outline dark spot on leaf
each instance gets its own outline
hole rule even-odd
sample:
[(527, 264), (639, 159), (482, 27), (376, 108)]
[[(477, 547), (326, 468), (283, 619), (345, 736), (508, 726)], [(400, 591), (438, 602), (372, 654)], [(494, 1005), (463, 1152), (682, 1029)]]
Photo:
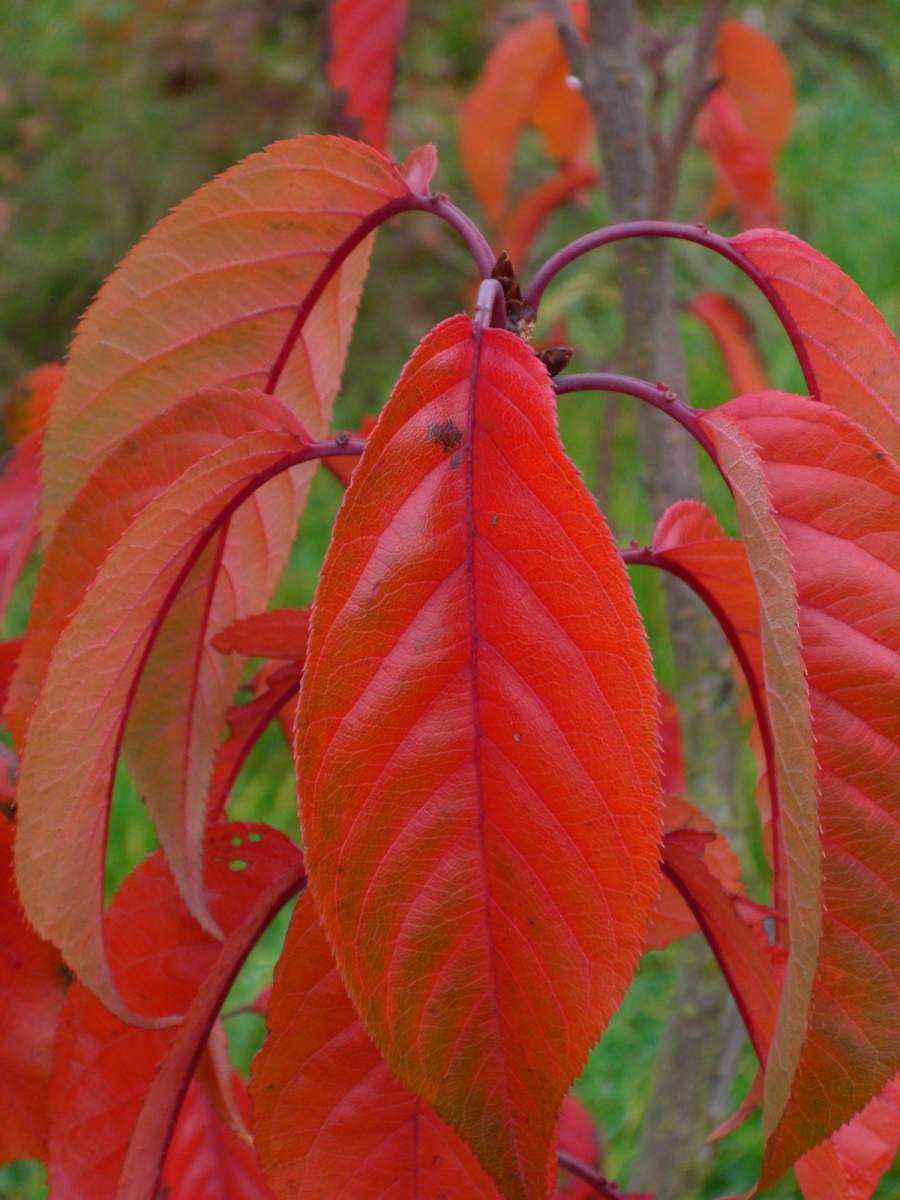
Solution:
[(248, 834), (248, 841), (252, 843), (259, 843), (262, 839), (262, 835), (256, 831), (252, 833)]
[(234, 859), (229, 864), (229, 870), (236, 872), (240, 872), (246, 870), (249, 864), (245, 860), (239, 859)]
[(490, 518), (490, 522), (491, 526), (497, 526), (499, 522), (499, 514), (492, 514)]
[(435, 444), (440, 445), (445, 452), (449, 453), (457, 448), (462, 440), (462, 432), (451, 417), (445, 421), (432, 424), (428, 431), (429, 440)]
[(462, 452), (457, 452), (449, 459), (449, 467), (455, 469), (463, 462), (463, 456)]
[(882, 460), (887, 457), (885, 453), (881, 451), (874, 451), (874, 458), (877, 460)]
[(239, 836), (235, 836), (231, 838), (231, 845), (236, 847), (242, 845), (242, 838)]

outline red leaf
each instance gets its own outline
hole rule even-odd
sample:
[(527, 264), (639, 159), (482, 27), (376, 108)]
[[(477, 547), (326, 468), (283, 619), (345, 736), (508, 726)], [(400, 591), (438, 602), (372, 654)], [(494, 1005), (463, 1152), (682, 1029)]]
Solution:
[(37, 432), (28, 435), (13, 448), (0, 465), (2, 472), (0, 476), (0, 617), (5, 612), (16, 583), (35, 543), (38, 525), (38, 507), (40, 496), (40, 470), (41, 434)]
[(0, 643), (0, 713), (5, 707), (11, 685), (21, 652), (23, 643), (22, 639), (10, 639)]
[[(120, 738), (141, 668), (159, 625), (205, 545), (220, 532), (231, 511), (264, 480), (309, 456), (309, 447), (288, 410), (271, 396), (221, 391), (185, 402), (171, 417), (170, 430), (200, 429), (202, 450), (219, 443), (144, 507), (107, 552), (105, 543), (124, 491), (124, 510), (136, 505), (135, 487), (166, 473), (159, 463), (168, 453), (168, 439), (154, 440), (161, 420), (116, 450), (67, 515), (44, 563), (43, 613), (52, 594), (66, 591), (64, 562), (70, 562), (77, 583), (61, 611), (41, 622), (35, 605), (36, 632), (26, 639), (21, 672), (37, 696), (25, 743), (19, 792), (18, 879), (23, 902), (37, 930), (56, 943), (85, 986), (93, 988), (113, 1010), (125, 1015), (106, 966), (101, 925), (106, 816)], [(194, 913), (206, 911), (201, 881), (196, 874), (201, 858), (208, 778), (202, 779), (203, 787), (189, 808), (179, 795), (151, 809), (176, 877)], [(145, 476), (116, 468), (127, 455), (140, 459)], [(94, 510), (107, 517), (90, 522)]]
[(778, 988), (766, 953), (764, 937), (746, 925), (738, 914), (734, 901), (702, 860), (707, 837), (686, 829), (666, 835), (663, 857), (664, 870), (691, 908), (713, 950), (738, 1006), (760, 1061), (766, 1063), (778, 1001)]
[[(80, 325), (48, 427), (45, 446), (45, 532), (52, 532), (80, 489), (118, 441), (132, 437), (150, 419), (201, 388), (226, 385), (274, 391), (316, 438), (326, 432), (369, 254), (368, 228), (411, 201), (412, 192), (396, 167), (372, 149), (342, 139), (303, 136), (250, 157), (198, 191), (158, 224), (113, 273)], [(187, 900), (200, 920), (209, 923), (202, 900), (197, 849), (212, 764), (243, 664), (213, 653), (208, 640), (238, 618), (266, 608), (288, 555), (312, 469), (307, 467), (270, 483), (237, 512), (192, 568), (157, 633), (135, 697), (124, 748), (133, 778), (154, 814)]]
[[(763, 139), (749, 130), (735, 101), (726, 88), (718, 88), (707, 100), (697, 124), (697, 139), (714, 160), (719, 181), (734, 199), (743, 225), (777, 223), (780, 207), (775, 192), (775, 172), (772, 152)], [(707, 208), (706, 218), (713, 216)]]
[(525, 194), (505, 218), (497, 240), (498, 244), (502, 245), (513, 263), (520, 268), (525, 264), (533, 241), (551, 215), (558, 209), (600, 181), (599, 172), (590, 164), (575, 162), (566, 165), (557, 173)]
[(705, 291), (695, 294), (687, 310), (697, 317), (710, 329), (723, 355), (734, 392), (738, 395), (763, 390), (769, 385), (766, 368), (756, 344), (753, 327), (745, 312), (732, 300), (722, 293), (714, 291)]
[[(265, 826), (237, 824), (214, 826), (207, 841), (206, 880), (213, 909), (228, 938), (224, 946), (207, 935), (189, 915), (160, 853), (154, 854), (123, 883), (106, 916), (106, 928), (115, 982), (131, 1008), (150, 1018), (189, 1009), (204, 981), (210, 979), (258, 898), (297, 864), (297, 848), (281, 834)], [(123, 1024), (81, 984), (74, 984), (66, 1000), (56, 1049), (51, 1097), (50, 1180), (54, 1200), (102, 1200), (121, 1195), (117, 1187), (124, 1160), (141, 1114), (151, 1104), (152, 1086), (181, 1032), (177, 1028), (143, 1029)], [(173, 1121), (190, 1074), (189, 1070), (168, 1089)]]
[[(560, 1114), (557, 1138), (557, 1150), (566, 1153), (590, 1167), (599, 1169), (601, 1165), (600, 1143), (596, 1127), (590, 1115), (574, 1096), (566, 1096), (563, 1102)], [(590, 1185), (564, 1171), (560, 1170), (554, 1200), (592, 1200), (598, 1193)]]
[(329, 11), (330, 50), (327, 71), (330, 84), (337, 91), (342, 93), (347, 114), (361, 122), (361, 137), (380, 150), (386, 149), (388, 127), (397, 53), (407, 17), (408, 0), (331, 0)]
[(711, 219), (736, 199), (745, 223), (752, 223), (755, 217), (771, 218), (778, 210), (774, 189), (774, 163), (791, 129), (795, 104), (791, 68), (781, 49), (763, 32), (739, 20), (722, 22), (717, 42), (716, 67), (722, 83), (715, 96), (728, 98), (724, 101), (711, 97), (698, 123), (700, 140), (710, 136), (715, 146), (710, 148), (718, 167), (716, 186), (706, 208), (707, 219)]
[(0, 1164), (19, 1158), (44, 1158), (46, 1154), (48, 1096), (54, 1039), (68, 981), (59, 953), (48, 943), (40, 940), (29, 926), (19, 906), (12, 877), (14, 827), (0, 815), (0, 1027)]
[(115, 442), (180, 399), (203, 388), (234, 384), (273, 391), (298, 414), (314, 437), (325, 432), (368, 259), (369, 242), (357, 249), (332, 273), (344, 243), (358, 234), (380, 209), (401, 203), (411, 192), (395, 165), (372, 149), (341, 137), (301, 136), (250, 156), (190, 196), (138, 243), (104, 285), (82, 321), (71, 350), (63, 384), (48, 426), (45, 463), (45, 532), (49, 534), (78, 491)]
[(864, 1110), (847, 1125), (836, 1132), (830, 1140), (804, 1156), (795, 1166), (797, 1181), (806, 1200), (869, 1200), (883, 1175), (892, 1165), (900, 1148), (900, 1075), (891, 1080), (881, 1094), (871, 1101)]
[(518, 337), (456, 317), (440, 325), (417, 349), (376, 427), (347, 492), (317, 592), (296, 745), (301, 813), (315, 898), (346, 983), (367, 1027), (397, 1076), (461, 1132), (509, 1198), (544, 1196), (558, 1106), (630, 980), (657, 886), (658, 804), (655, 689), (640, 619), (607, 527), (560, 445), (550, 379), (532, 351)]
[[(514, 27), (492, 51), (475, 86), (466, 99), (460, 118), (459, 138), (463, 162), (474, 190), (491, 219), (498, 220), (507, 206), (508, 180), (517, 143), (526, 126), (533, 123), (540, 131), (548, 154), (562, 163), (576, 156), (583, 148), (593, 128), (590, 110), (580, 91), (570, 83), (570, 68), (551, 17), (540, 16)], [(584, 7), (575, 8), (583, 22)]]
[(306, 655), (309, 615), (308, 609), (279, 609), (246, 617), (225, 629), (213, 639), (212, 644), (220, 653), (236, 653), (250, 657), (262, 657), (293, 660), (302, 664)]
[[(163, 1176), (166, 1200), (271, 1200), (272, 1194), (264, 1180), (253, 1148), (242, 1141), (223, 1122), (200, 1087), (192, 1082), (185, 1098), (171, 1142)], [(235, 1088), (243, 1095), (246, 1086), (236, 1073), (233, 1078)]]
[(46, 363), (35, 367), (13, 385), (7, 400), (5, 425), (8, 439), (12, 443), (18, 443), (29, 435), (43, 431), (63, 377), (63, 365), (56, 363)]
[(303, 897), (296, 907), (278, 966), (267, 1014), (268, 1037), (253, 1065), (251, 1085), (258, 1152), (276, 1196), (297, 1200), (368, 1200), (387, 1195), (496, 1200), (497, 1191), (462, 1140), (413, 1094), (396, 1082), (364, 1029), (346, 993), (311, 901)]
[[(734, 897), (744, 895), (740, 863), (728, 840), (702, 811), (682, 797), (669, 795), (665, 797), (663, 813), (666, 835), (682, 830), (692, 830), (709, 835), (699, 853), (706, 867), (728, 895)], [(697, 924), (690, 910), (669, 880), (664, 878), (646, 938), (646, 949), (662, 949), (683, 937), (697, 932)]]
[[(299, 691), (302, 679), (302, 665), (292, 663), (280, 666), (258, 681), (258, 694), (253, 700), (241, 705), (232, 706), (226, 713), (231, 732), (229, 737), (218, 749), (209, 790), (208, 817), (213, 821), (221, 816), (238, 775), (251, 750), (267, 727), (287, 706), (293, 715), (293, 701)], [(291, 729), (285, 734), (290, 742)]]
[(762, 31), (751, 25), (735, 20), (727, 20), (720, 25), (716, 53), (716, 65), (728, 92), (735, 102), (748, 129), (762, 140), (774, 152), (779, 151), (787, 140), (793, 123), (795, 101), (791, 67), (780, 47)]
[[(760, 775), (757, 786), (757, 799), (760, 807), (767, 850), (771, 839), (770, 770), (773, 751), (764, 691), (759, 602), (744, 547), (739, 540), (727, 537), (712, 512), (698, 500), (677, 501), (665, 511), (655, 529), (650, 554), (644, 553), (644, 559), (680, 577), (700, 595), (715, 614), (736, 654), (753, 702), (757, 723), (750, 736), (760, 762)], [(780, 857), (771, 855), (778, 880), (775, 890), (776, 902), (780, 902), (783, 888)]]
[(778, 1025), (767, 1074), (763, 1125), (768, 1139), (762, 1181), (766, 1187), (800, 1156), (859, 1111), (898, 1069), (896, 1031), (900, 1023), (896, 892), (891, 888), (900, 846), (898, 815), (900, 796), (900, 629), (896, 620), (896, 598), (900, 575), (900, 469), (855, 423), (825, 405), (775, 392), (743, 397), (702, 418), (734, 490), (747, 552), (760, 596), (767, 695), (777, 759), (789, 893), (790, 954)]
[(791, 234), (768, 230), (753, 230), (733, 238), (731, 243), (765, 276), (781, 298), (797, 328), (818, 385), (820, 399), (859, 422), (895, 459), (900, 460), (900, 347), (882, 316), (857, 286), (837, 265)]

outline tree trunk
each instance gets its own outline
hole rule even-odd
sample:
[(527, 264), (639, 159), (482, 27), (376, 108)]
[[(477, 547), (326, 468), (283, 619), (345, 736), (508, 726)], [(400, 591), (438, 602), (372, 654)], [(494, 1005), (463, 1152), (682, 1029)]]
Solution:
[[(610, 214), (616, 222), (664, 216), (674, 191), (674, 177), (704, 91), (709, 57), (725, 4), (710, 1), (700, 23), (693, 57), (668, 145), (655, 158), (643, 86), (639, 18), (634, 0), (590, 0), (590, 44), (581, 43), (562, 2), (550, 5), (597, 124)], [(654, 1190), (659, 1200), (692, 1200), (708, 1168), (709, 1150), (705, 1140), (721, 1106), (723, 1068), (734, 1069), (733, 1004), (704, 941), (694, 936), (682, 944), (671, 1015), (666, 1028), (630, 1184), (635, 1190)], [(735, 792), (739, 751), (736, 703), (724, 643), (712, 617), (678, 581), (665, 574), (663, 581), (676, 676), (675, 693), (682, 719), (690, 797), (733, 837), (736, 831)], [(676, 319), (667, 246), (663, 241), (646, 239), (618, 243), (618, 277), (622, 298), (625, 333), (621, 369), (652, 381), (661, 380), (686, 399), (683, 352)], [(646, 406), (639, 414), (641, 447), (656, 515), (677, 499), (699, 495), (696, 450), (681, 427)]]

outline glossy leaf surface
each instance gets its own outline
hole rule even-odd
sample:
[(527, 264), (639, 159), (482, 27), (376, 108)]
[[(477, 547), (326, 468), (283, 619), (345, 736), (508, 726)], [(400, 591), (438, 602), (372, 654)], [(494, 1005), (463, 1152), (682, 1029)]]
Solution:
[[(91, 541), (104, 522), (88, 523), (79, 531), (88, 544), (86, 559), (98, 561), (96, 572), (71, 619), (59, 632), (50, 661), (36, 672), (45, 674), (28, 730), (20, 780), (17, 876), (23, 900), (35, 926), (58, 945), (81, 981), (101, 994), (109, 1006), (123, 1012), (105, 962), (101, 921), (106, 818), (119, 742), (140, 670), (158, 627), (205, 545), (220, 532), (232, 509), (264, 479), (303, 459), (309, 449), (293, 417), (277, 400), (260, 395), (237, 397), (238, 404), (255, 411), (256, 431), (242, 433), (240, 423), (219, 428), (221, 448), (205, 455), (141, 511), (103, 559)], [(190, 866), (200, 862), (207, 779), (196, 806), (189, 810), (178, 805), (153, 811), (181, 886), (192, 899), (191, 911), (204, 910), (202, 886)], [(234, 394), (221, 393), (198, 401), (205, 420), (221, 398), (226, 409)], [(133, 497), (129, 475), (113, 475), (113, 495)], [(52, 571), (53, 546), (43, 569), (57, 590), (66, 576)], [(141, 454), (140, 438), (125, 445), (124, 453)], [(34, 643), (42, 642), (47, 629), (41, 626)], [(35, 646), (30, 657), (40, 662), (40, 652)]]
[(459, 134), (462, 159), (473, 188), (491, 219), (497, 221), (507, 206), (508, 181), (518, 140), (528, 124), (540, 129), (547, 154), (563, 163), (581, 151), (593, 128), (590, 111), (580, 91), (569, 83), (569, 65), (550, 16), (538, 16), (513, 28), (492, 51), (474, 88), (468, 94), (461, 113)]
[(896, 878), (900, 784), (900, 627), (895, 600), (900, 577), (900, 469), (853, 421), (824, 405), (772, 391), (740, 399), (703, 418), (734, 489), (747, 552), (760, 595), (767, 694), (778, 761), (789, 894), (790, 957), (776, 1036), (767, 1072), (764, 1117), (768, 1141), (762, 1183), (773, 1181), (797, 1158), (858, 1112), (896, 1073), (900, 956)]
[(397, 1200), (437, 1200), (444, 1196), (470, 1197), (474, 1200), (496, 1200), (498, 1192), (463, 1141), (412, 1093), (397, 1083), (363, 1027), (347, 995), (310, 898), (298, 901), (278, 967), (267, 1012), (268, 1037), (253, 1066), (251, 1087), (258, 1152), (276, 1196), (292, 1200), (376, 1200), (381, 1197)]
[(370, 1033), (398, 1077), (461, 1132), (509, 1198), (544, 1196), (558, 1106), (629, 982), (658, 882), (659, 807), (655, 691), (641, 622), (606, 524), (561, 448), (549, 378), (529, 346), (503, 330), (476, 331), (468, 317), (456, 317), (438, 327), (415, 352), (377, 425), (346, 494), (316, 597), (296, 745), (302, 823), (315, 899), (345, 981)]
[[(124, 1024), (80, 984), (74, 984), (66, 1000), (55, 1057), (51, 1101), (50, 1181), (53, 1195), (61, 1200), (114, 1198), (128, 1146), (151, 1084), (176, 1039), (178, 1028), (144, 1029)], [(158, 851), (129, 877), (115, 897), (106, 918), (108, 944), (116, 983), (132, 1009), (148, 1017), (188, 1010), (203, 983), (227, 949), (204, 932), (188, 913), (161, 855)], [(228, 936), (238, 929), (257, 897), (298, 860), (298, 851), (283, 835), (262, 825), (233, 824), (214, 827), (207, 842), (206, 881), (216, 918)], [(176, 1102), (189, 1080), (184, 1077), (172, 1091)]]
[(359, 121), (362, 138), (380, 150), (385, 151), (398, 48), (407, 17), (408, 0), (332, 0), (329, 9), (329, 54), (327, 72), (332, 87), (341, 94), (347, 115)]
[(44, 1158), (46, 1154), (48, 1118), (47, 1109), (54, 1039), (69, 978), (58, 953), (50, 944), (40, 940), (28, 924), (18, 902), (13, 881), (13, 825), (0, 814), (0, 1010), (0, 1164), (19, 1158)]
[(826, 257), (793, 235), (773, 230), (751, 230), (732, 239), (732, 244), (763, 273), (786, 305), (799, 334), (814, 373), (821, 399), (864, 426), (875, 440), (899, 461), (900, 455), (900, 347), (884, 319), (851, 278)]

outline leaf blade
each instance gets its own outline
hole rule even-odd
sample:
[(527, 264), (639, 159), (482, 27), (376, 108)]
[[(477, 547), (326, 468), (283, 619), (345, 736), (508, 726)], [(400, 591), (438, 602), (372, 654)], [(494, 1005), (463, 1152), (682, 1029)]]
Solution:
[[(724, 454), (723, 465), (737, 492), (739, 517), (760, 594), (764, 634), (768, 697), (777, 744), (784, 746), (783, 684), (779, 655), (809, 680), (808, 694), (796, 696), (793, 705), (794, 777), (802, 783), (803, 803), (781, 787), (790, 895), (791, 945), (786, 985), (766, 1083), (764, 1184), (772, 1182), (797, 1158), (858, 1112), (897, 1070), (896, 1047), (886, 1031), (898, 1024), (898, 948), (889, 931), (896, 928), (898, 903), (891, 885), (891, 862), (897, 846), (896, 800), (900, 778), (900, 730), (897, 726), (897, 677), (890, 665), (900, 653), (900, 632), (883, 597), (896, 593), (900, 571), (900, 468), (853, 422), (828, 406), (770, 391), (740, 399), (702, 420)], [(773, 629), (768, 593), (787, 584), (793, 594), (785, 598), (781, 629)], [(768, 525), (770, 545), (761, 551), (753, 521)], [(746, 512), (750, 495), (757, 513)]]
[[(476, 336), (470, 320), (458, 316), (428, 335), (408, 365), (350, 483), (315, 602), (296, 746), (302, 818), (314, 895), (345, 981), (371, 1034), (393, 1070), (465, 1136), (509, 1197), (543, 1195), (558, 1107), (585, 1054), (620, 999), (637, 954), (656, 884), (657, 806), (656, 703), (642, 630), (605, 523), (560, 449), (550, 380), (522, 341), (495, 329)], [(505, 1070), (543, 1082), (537, 1090), (505, 1082)], [(536, 1024), (554, 1038), (534, 1061)], [(524, 997), (521, 982), (537, 972), (548, 981)], [(388, 791), (395, 797), (390, 820), (379, 819)], [(555, 848), (552, 860), (536, 849), (542, 836)], [(483, 1070), (472, 1097), (474, 1054)], [(569, 806), (548, 799), (565, 791)]]

